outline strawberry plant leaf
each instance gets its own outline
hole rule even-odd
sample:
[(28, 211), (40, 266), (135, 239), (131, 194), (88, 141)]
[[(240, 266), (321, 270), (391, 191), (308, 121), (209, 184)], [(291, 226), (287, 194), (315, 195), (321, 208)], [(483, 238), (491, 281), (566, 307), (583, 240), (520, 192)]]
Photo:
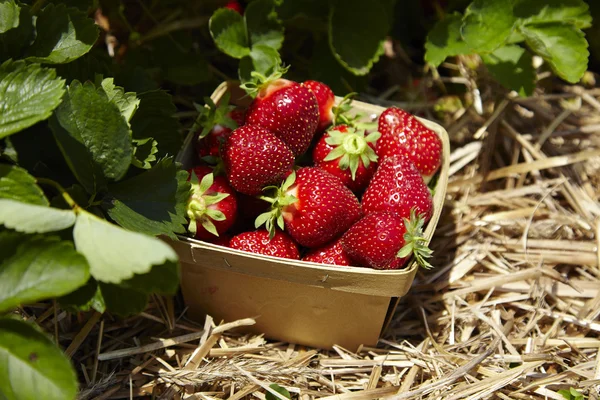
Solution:
[(124, 89), (114, 84), (114, 78), (105, 78), (99, 85), (106, 94), (109, 101), (116, 105), (127, 122), (128, 125), (139, 105), (140, 101), (136, 96), (136, 93), (130, 92), (125, 93)]
[(39, 64), (27, 64), (23, 61), (14, 62), (9, 60), (0, 65), (0, 115), (0, 139), (20, 131), (50, 117), (54, 109), (60, 104), (64, 89), (64, 80), (57, 78), (56, 73), (53, 69), (42, 68)]
[(579, 81), (587, 69), (589, 53), (588, 48), (588, 44), (582, 31), (571, 24), (558, 22), (549, 22), (551, 23), (529, 24), (520, 28), (521, 33), (524, 35), (526, 43), (534, 52), (542, 57), (559, 77), (571, 83), (575, 83)]
[(54, 345), (51, 339), (31, 325), (23, 321), (12, 318), (1, 318), (0, 323), (0, 397), (7, 400), (30, 400), (39, 399), (42, 393), (45, 400), (56, 400), (75, 399), (78, 387), (76, 375), (69, 361), (63, 353), (61, 349)]
[(175, 233), (185, 233), (186, 217), (186, 206), (190, 191), (190, 185), (187, 181), (188, 173), (184, 170), (180, 170), (170, 157), (162, 160), (150, 169), (136, 176), (110, 186), (109, 191), (103, 206), (111, 218), (124, 228), (154, 236), (163, 234), (175, 239)]
[[(291, 399), (291, 395), (287, 389), (277, 384), (274, 383), (269, 386), (269, 388), (289, 399)], [(265, 394), (265, 399), (268, 400), (279, 400), (279, 398), (267, 390)]]
[(276, 50), (280, 49), (284, 40), (284, 30), (280, 20), (275, 9), (275, 4), (273, 0), (254, 0), (247, 5), (244, 15), (244, 19), (252, 48), (257, 45), (263, 45)]
[(464, 15), (461, 30), (461, 34), (463, 39), (470, 48), (478, 52), (491, 52), (504, 44), (514, 29), (517, 19), (513, 12), (513, 5), (514, 1), (500, 0), (474, 0), (467, 8)]
[(179, 286), (179, 267), (178, 263), (172, 261), (168, 261), (161, 265), (157, 265), (153, 266), (149, 273), (141, 274), (137, 274), (130, 279), (121, 282), (118, 286), (126, 289), (137, 290), (137, 291), (148, 294), (157, 293), (164, 295), (171, 295), (175, 294)]
[(227, 8), (219, 8), (212, 15), (209, 22), (209, 27), (211, 35), (217, 47), (226, 54), (235, 58), (241, 58), (250, 54), (250, 50), (245, 22), (243, 17), (235, 11)]
[(274, 67), (281, 64), (281, 59), (278, 51), (267, 45), (259, 44), (252, 47), (250, 55), (241, 59), (239, 65), (238, 74), (241, 82), (245, 83), (252, 80), (251, 73), (252, 71), (256, 71), (266, 76), (270, 75)]
[(25, 203), (9, 199), (0, 199), (0, 223), (6, 227), (25, 233), (43, 233), (62, 230), (72, 226), (75, 222), (75, 213), (71, 210), (65, 210), (39, 205)]
[(12, 0), (0, 0), (0, 34), (17, 27), (19, 24), (20, 7)]
[[(71, 241), (61, 240), (56, 236), (24, 235), (11, 231), (1, 231), (0, 236), (0, 252), (3, 256), (3, 260), (0, 264), (0, 314), (20, 305), (67, 294), (84, 285), (89, 278), (89, 267), (85, 258), (80, 254), (76, 252)], [(14, 237), (18, 237), (18, 247), (14, 242)]]
[(90, 81), (82, 85), (79, 81), (73, 81), (64, 97), (63, 102), (56, 110), (50, 124), (56, 140), (73, 173), (82, 185), (91, 193), (95, 193), (99, 187), (103, 186), (105, 178), (116, 180), (121, 179), (127, 171), (131, 162), (133, 151), (129, 127), (117, 106), (109, 101), (102, 89), (97, 90)]
[(138, 314), (146, 308), (149, 294), (135, 289), (123, 287), (121, 285), (99, 282), (99, 292), (101, 295), (106, 308), (110, 312), (122, 317)]
[(460, 31), (462, 23), (462, 15), (455, 13), (447, 16), (442, 20), (437, 22), (428, 35), (425, 45), (426, 52), (424, 57), (425, 61), (432, 64), (437, 67), (448, 57), (464, 54), (468, 54), (471, 52), (470, 48), (462, 38)]
[(178, 258), (173, 249), (164, 242), (156, 238), (140, 233), (127, 230), (98, 217), (82, 209), (78, 214), (73, 233), (76, 249), (87, 258), (90, 265), (90, 273), (98, 281), (109, 283), (118, 283), (124, 280), (132, 278), (135, 274), (141, 274), (149, 272), (153, 265), (161, 265), (168, 261), (176, 262)]
[(99, 32), (93, 20), (87, 17), (85, 13), (73, 8), (68, 8), (63, 4), (49, 4), (41, 11), (36, 20), (36, 27), (37, 35), (35, 40), (27, 51), (28, 61), (50, 64), (58, 64), (67, 63), (84, 55), (92, 48), (98, 38)]
[(590, 14), (589, 7), (583, 0), (518, 0), (514, 7), (514, 14), (525, 24), (543, 22), (562, 22), (572, 24), (581, 29), (585, 29), (590, 27), (592, 23), (592, 18)]
[(482, 58), (489, 71), (499, 83), (511, 90), (515, 90), (521, 96), (531, 96), (535, 87), (535, 81), (536, 75), (533, 67), (531, 54), (523, 48), (517, 45), (508, 45), (499, 48), (490, 54), (483, 54)]
[(76, 290), (66, 295), (59, 298), (58, 301), (61, 307), (66, 309), (71, 312), (86, 311), (93, 309), (101, 313), (106, 312), (106, 306), (99, 287), (98, 283), (95, 279), (91, 278), (85, 284)]
[[(30, 7), (26, 5), (20, 5), (19, 20), (17, 26), (8, 30), (0, 35), (0, 62), (10, 59), (20, 59), (24, 48), (30, 44), (33, 40), (35, 35), (34, 20), (30, 12)], [(0, 19), (2, 15), (2, 12), (0, 12)]]
[(167, 92), (160, 90), (142, 93), (137, 96), (140, 101), (139, 106), (131, 121), (131, 127), (134, 140), (152, 139), (158, 142), (158, 150), (155, 155), (157, 159), (169, 156), (175, 156), (179, 151), (183, 142), (180, 123), (174, 116), (177, 110), (170, 95)]
[(338, 0), (333, 2), (330, 14), (328, 31), (329, 37), (329, 44), (332, 52), (340, 64), (355, 75), (366, 75), (383, 53), (383, 42), (391, 27), (389, 17), (393, 11), (393, 6), (392, 2), (381, 0), (367, 2), (359, 0), (344, 1)]
[(134, 146), (134, 153), (132, 161), (132, 164), (137, 167), (143, 169), (150, 169), (152, 165), (156, 160), (156, 153), (158, 153), (158, 142), (152, 138), (148, 138), (146, 139), (137, 140), (135, 139), (133, 140)]
[(36, 183), (35, 178), (28, 173), (25, 169), (16, 166), (4, 164), (0, 164), (0, 199), (10, 199), (26, 203), (48, 206), (49, 203), (42, 190)]

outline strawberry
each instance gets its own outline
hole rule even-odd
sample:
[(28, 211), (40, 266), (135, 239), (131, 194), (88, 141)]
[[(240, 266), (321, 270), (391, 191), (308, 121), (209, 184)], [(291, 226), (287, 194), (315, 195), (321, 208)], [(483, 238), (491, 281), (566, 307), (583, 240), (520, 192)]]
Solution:
[(433, 210), (433, 200), (430, 192), (421, 175), (412, 162), (403, 156), (396, 155), (387, 158), (380, 162), (379, 166), (362, 197), (362, 209), (365, 215), (375, 212), (392, 212), (403, 218), (408, 218), (413, 208), (427, 222), (431, 217)]
[(380, 132), (373, 132), (366, 136), (364, 131), (351, 128), (346, 125), (338, 125), (326, 132), (318, 141), (313, 151), (313, 159), (314, 165), (325, 170), (341, 179), (345, 186), (357, 194), (366, 188), (375, 172), (378, 158), (374, 151), (376, 141), (380, 136)]
[(256, 71), (251, 72), (255, 81), (247, 82), (241, 86), (254, 98), (247, 111), (245, 120), (246, 124), (258, 125), (271, 131), (285, 142), (296, 156), (302, 154), (307, 150), (316, 131), (319, 121), (319, 109), (316, 97), (308, 88), (296, 82), (281, 78), (286, 69), (277, 66), (268, 78)]
[(333, 265), (350, 266), (352, 262), (347, 253), (343, 249), (340, 238), (319, 248), (313, 250), (306, 254), (302, 259), (304, 261)]
[(331, 88), (324, 83), (312, 80), (307, 80), (301, 84), (309, 89), (314, 94), (318, 104), (319, 112), (319, 124), (318, 122), (317, 132), (322, 132), (333, 123), (334, 114), (332, 110), (335, 102), (335, 96)]
[(298, 248), (295, 242), (285, 233), (281, 231), (277, 231), (271, 239), (270, 234), (266, 229), (260, 229), (254, 231), (246, 232), (236, 235), (230, 240), (229, 247), (248, 252), (283, 258), (296, 259), (300, 259)]
[(224, 7), (232, 10), (235, 11), (240, 14), (243, 14), (243, 7), (238, 0), (229, 0)]
[(390, 107), (380, 115), (378, 125), (378, 130), (382, 135), (377, 144), (376, 153), (382, 159), (391, 156), (399, 154), (403, 155), (411, 160), (423, 176), (428, 181), (439, 168), (441, 164), (442, 144), (440, 139), (436, 133), (424, 125), (412, 115), (405, 111), (395, 107)]
[(225, 247), (229, 247), (229, 244), (232, 237), (228, 234), (224, 234), (214, 238), (207, 241), (213, 244)]
[(235, 192), (229, 185), (224, 177), (220, 176), (214, 177), (211, 167), (199, 166), (188, 171), (189, 175), (188, 179), (191, 183), (191, 194), (187, 204), (187, 215), (190, 221), (188, 231), (194, 235), (197, 239), (210, 240), (219, 236), (225, 232), (235, 223), (237, 216), (237, 201)]
[(260, 194), (265, 185), (279, 184), (287, 172), (292, 168), (294, 161), (294, 155), (284, 142), (269, 131), (261, 127), (250, 125), (246, 125), (233, 131), (226, 141), (223, 147), (223, 158), (226, 174), (232, 187), (239, 192), (250, 195)]
[(196, 131), (196, 136), (194, 144), (196, 151), (200, 158), (211, 157), (218, 157), (220, 147), (226, 138), (235, 129), (243, 124), (245, 110), (229, 105), (230, 93), (225, 93), (218, 107), (210, 98), (204, 98), (205, 106), (195, 105), (199, 113), (191, 130)]
[(411, 254), (415, 255), (415, 259), (422, 267), (431, 268), (431, 264), (425, 259), (431, 256), (432, 252), (425, 244), (425, 239), (422, 235), (424, 220), (416, 216), (413, 210), (409, 221), (389, 212), (376, 212), (365, 216), (351, 227), (342, 237), (341, 241), (342, 247), (354, 262), (361, 266), (379, 269), (398, 269), (403, 267)]
[(280, 188), (271, 188), (277, 192), (272, 196), (261, 197), (272, 204), (271, 210), (258, 216), (255, 222), (256, 228), (265, 223), (268, 231), (274, 234), (276, 226), (287, 231), (293, 239), (301, 245), (310, 248), (319, 247), (339, 237), (356, 221), (361, 217), (360, 203), (356, 197), (348, 188), (344, 186), (340, 179), (317, 167), (302, 167), (288, 176)]

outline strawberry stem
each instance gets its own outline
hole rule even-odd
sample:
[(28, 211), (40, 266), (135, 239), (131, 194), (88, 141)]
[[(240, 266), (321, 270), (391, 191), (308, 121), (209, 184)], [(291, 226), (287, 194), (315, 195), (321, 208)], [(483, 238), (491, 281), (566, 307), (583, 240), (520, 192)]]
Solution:
[(358, 130), (348, 126), (346, 133), (335, 129), (328, 131), (328, 137), (325, 139), (326, 143), (334, 147), (323, 161), (330, 161), (339, 159), (339, 167), (343, 170), (350, 169), (352, 180), (355, 180), (356, 172), (361, 162), (365, 168), (369, 167), (371, 162), (377, 162), (378, 158), (373, 149), (369, 146), (369, 142), (375, 144), (381, 135), (379, 132), (372, 132), (365, 138), (365, 131)]
[(186, 211), (187, 215), (190, 220), (188, 227), (188, 231), (195, 235), (197, 231), (196, 223), (199, 221), (206, 230), (216, 236), (220, 236), (211, 220), (218, 221), (222, 221), (226, 219), (224, 213), (218, 210), (210, 209), (209, 206), (218, 203), (230, 195), (227, 193), (217, 193), (209, 195), (205, 194), (213, 184), (214, 180), (213, 173), (207, 174), (199, 181), (198, 177), (192, 169), (190, 178), (191, 186), (191, 194), (187, 204)]
[(283, 215), (283, 209), (297, 202), (299, 200), (293, 195), (288, 193), (295, 182), (296, 176), (295, 170), (293, 171), (282, 184), (281, 187), (271, 186), (266, 187), (262, 190), (275, 190), (274, 196), (262, 196), (259, 198), (270, 203), (271, 203), (271, 209), (259, 215), (255, 220), (255, 228), (259, 228), (263, 223), (269, 234), (269, 238), (271, 239), (275, 236), (277, 227), (284, 231), (285, 225)]
[(250, 80), (240, 85), (241, 88), (246, 91), (247, 94), (253, 98), (257, 97), (257, 96), (261, 91), (269, 86), (273, 82), (283, 77), (287, 72), (290, 66), (284, 66), (278, 62), (273, 68), (270, 75), (267, 76), (257, 71), (252, 71)]
[(404, 219), (406, 229), (406, 233), (404, 235), (405, 245), (401, 248), (397, 254), (397, 258), (405, 258), (413, 254), (416, 262), (422, 267), (426, 269), (431, 269), (434, 267), (425, 259), (431, 257), (433, 252), (426, 244), (427, 240), (423, 235), (424, 217), (423, 215), (417, 216), (415, 210), (411, 210), (410, 219)]

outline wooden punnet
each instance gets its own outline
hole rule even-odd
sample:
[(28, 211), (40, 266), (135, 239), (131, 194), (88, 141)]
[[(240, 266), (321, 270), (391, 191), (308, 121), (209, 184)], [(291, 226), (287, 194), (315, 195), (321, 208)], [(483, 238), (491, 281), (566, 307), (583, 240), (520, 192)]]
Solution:
[[(380, 271), (367, 268), (332, 266), (290, 260), (242, 252), (182, 236), (179, 241), (169, 241), (179, 255), (181, 263), (181, 286), (185, 303), (189, 308), (188, 315), (201, 321), (206, 313), (218, 321), (231, 321), (248, 317), (256, 317), (256, 324), (245, 329), (265, 335), (273, 339), (322, 348), (330, 348), (336, 344), (355, 351), (360, 345), (375, 345), (388, 324), (400, 297), (406, 294), (412, 283), (418, 267), (411, 259), (404, 270)], [(442, 209), (446, 192), (449, 164), (449, 143), (447, 132), (438, 124), (421, 119), (423, 123), (439, 135), (443, 143), (443, 162), (436, 178), (433, 216), (426, 226), (425, 235), (428, 242), (433, 235)], [(223, 82), (210, 97), (217, 104), (227, 91), (231, 91), (231, 103), (244, 106), (251, 101), (235, 82)], [(177, 159), (186, 168), (192, 167), (195, 157), (192, 144), (193, 134), (189, 134)], [(352, 111), (376, 119), (384, 108), (354, 100)]]

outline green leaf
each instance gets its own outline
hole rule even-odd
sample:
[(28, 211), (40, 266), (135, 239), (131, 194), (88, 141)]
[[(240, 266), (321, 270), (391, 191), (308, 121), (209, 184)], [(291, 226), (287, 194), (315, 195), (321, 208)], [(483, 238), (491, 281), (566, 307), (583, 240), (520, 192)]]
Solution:
[(76, 250), (86, 256), (90, 265), (90, 273), (98, 281), (109, 283), (117, 283), (131, 278), (136, 274), (141, 274), (149, 272), (153, 265), (161, 265), (168, 261), (177, 261), (177, 256), (173, 249), (164, 242), (156, 238), (121, 228), (86, 211), (81, 211), (78, 215), (73, 234)]
[(187, 181), (188, 172), (181, 170), (173, 162), (171, 158), (162, 160), (151, 169), (129, 179), (110, 186), (109, 191), (103, 206), (111, 218), (124, 228), (154, 236), (163, 234), (175, 238), (175, 233), (184, 233), (186, 221), (186, 206), (190, 193), (190, 185)]
[(75, 222), (75, 213), (71, 210), (65, 210), (39, 205), (25, 203), (9, 199), (0, 199), (0, 223), (9, 228), (26, 233), (43, 233), (62, 230), (72, 226)]
[(447, 57), (471, 53), (470, 48), (462, 38), (460, 31), (462, 23), (462, 16), (457, 13), (447, 15), (445, 19), (438, 21), (429, 33), (425, 45), (426, 52), (424, 57), (425, 61), (438, 67)]
[(59, 298), (58, 301), (61, 307), (71, 312), (86, 311), (93, 309), (101, 313), (106, 312), (106, 307), (98, 283), (95, 279), (91, 278), (86, 283), (86, 284), (74, 291), (66, 295)]
[(43, 68), (37, 64), (27, 64), (23, 61), (14, 62), (9, 60), (0, 65), (0, 112), (0, 139), (20, 131), (50, 117), (54, 109), (60, 104), (64, 89), (64, 80), (56, 78), (56, 72), (51, 69)]
[(80, 57), (87, 53), (97, 41), (99, 32), (93, 20), (88, 18), (86, 14), (74, 8), (68, 8), (63, 4), (55, 5), (50, 3), (39, 14), (36, 21), (37, 36), (27, 53), (28, 61), (53, 64), (67, 63)]
[(276, 65), (281, 65), (281, 59), (278, 51), (272, 47), (262, 44), (253, 46), (249, 56), (244, 57), (240, 60), (238, 74), (241, 82), (243, 83), (251, 81), (251, 72), (256, 71), (266, 76), (270, 75)]
[(93, 193), (103, 186), (105, 178), (116, 180), (121, 179), (127, 171), (131, 162), (133, 151), (129, 128), (118, 107), (110, 101), (102, 89), (97, 90), (91, 82), (87, 82), (83, 85), (75, 80), (70, 86), (61, 104), (57, 109), (50, 125), (59, 146), (73, 173), (88, 192)]
[[(74, 250), (73, 242), (61, 240), (55, 236), (21, 235), (18, 246), (14, 248), (14, 238), (17, 233), (10, 231), (2, 231), (0, 235), (0, 252), (5, 256), (0, 266), (0, 313), (5, 312), (17, 306), (67, 294), (84, 285), (89, 278), (89, 267), (85, 258)], [(13, 254), (7, 257), (7, 253), (12, 250)]]
[(531, 54), (522, 47), (515, 45), (508, 45), (499, 48), (490, 54), (482, 55), (483, 60), (490, 73), (495, 77), (497, 81), (510, 90), (515, 90), (521, 96), (532, 96), (535, 86), (536, 73), (533, 67)]
[(143, 311), (146, 307), (148, 299), (148, 294), (135, 289), (123, 287), (121, 285), (99, 282), (99, 289), (106, 308), (110, 312), (122, 317), (138, 314)]
[(209, 22), (209, 27), (211, 35), (217, 47), (226, 54), (235, 58), (241, 58), (250, 54), (250, 49), (244, 18), (235, 11), (227, 8), (219, 8), (212, 15)]
[(257, 45), (264, 45), (278, 51), (281, 47), (284, 39), (284, 30), (282, 25), (275, 10), (275, 4), (273, 0), (254, 0), (247, 5), (244, 15), (245, 22), (252, 48)]
[(390, 29), (389, 15), (393, 12), (393, 3), (382, 0), (369, 1), (355, 0), (342, 1), (338, 0), (332, 4), (329, 21), (329, 44), (332, 52), (338, 61), (349, 71), (356, 75), (366, 75), (383, 53), (383, 42)]
[(31, 204), (43, 205), (47, 206), (49, 203), (42, 190), (36, 183), (35, 178), (29, 174), (26, 170), (16, 166), (4, 164), (0, 164), (0, 199), (10, 199)]
[(482, 52), (489, 52), (493, 51), (504, 44), (514, 29), (517, 19), (514, 15), (513, 10), (513, 5), (516, 0), (474, 0), (466, 9), (461, 30), (462, 38), (473, 51)]
[(158, 90), (137, 94), (140, 101), (139, 107), (131, 121), (131, 127), (133, 134), (133, 139), (140, 140), (152, 138), (158, 142), (158, 151), (155, 157), (160, 158), (177, 155), (182, 145), (183, 141), (182, 135), (180, 131), (181, 127), (179, 121), (174, 115), (177, 110), (172, 101), (172, 98), (166, 91)]
[(115, 85), (114, 82), (114, 78), (107, 78), (102, 80), (101, 85), (102, 90), (106, 93), (108, 100), (117, 106), (125, 120), (129, 123), (139, 105), (140, 101), (136, 96), (136, 93), (130, 92), (125, 93), (124, 89)]
[(592, 24), (592, 18), (590, 14), (589, 7), (584, 0), (518, 0), (514, 7), (514, 14), (526, 24), (544, 22), (560, 22), (572, 24), (581, 29), (589, 28)]
[(0, 0), (0, 34), (17, 27), (19, 25), (20, 7), (12, 0)]
[(62, 400), (75, 399), (78, 386), (76, 375), (69, 361), (60, 349), (44, 334), (25, 322), (10, 318), (0, 319), (0, 398), (7, 400), (37, 400), (43, 395), (44, 400)]
[(571, 83), (575, 83), (579, 81), (587, 69), (589, 53), (588, 50), (588, 44), (582, 31), (569, 23), (555, 23), (531, 24), (521, 27), (520, 29), (524, 36), (527, 44), (534, 52), (542, 57), (559, 77)]
[(144, 169), (150, 169), (152, 165), (156, 160), (156, 155), (158, 152), (158, 142), (152, 138), (146, 138), (148, 139), (133, 140), (134, 145), (134, 152), (132, 162), (132, 164), (139, 168)]
[(137, 291), (148, 294), (156, 293), (164, 295), (171, 295), (175, 294), (179, 286), (180, 279), (179, 276), (179, 267), (178, 263), (172, 261), (168, 261), (161, 265), (157, 265), (153, 266), (149, 273), (141, 274), (137, 274), (130, 279), (123, 281), (119, 284), (120, 287)]
[[(277, 384), (273, 383), (269, 387), (278, 393), (289, 399), (291, 399), (291, 395), (287, 389)], [(279, 398), (267, 390), (265, 394), (265, 399), (268, 400), (279, 400)]]
[(30, 7), (26, 5), (20, 5), (18, 26), (5, 32), (0, 35), (0, 63), (9, 59), (20, 59), (25, 48), (34, 40), (35, 34), (34, 19), (30, 12)]

